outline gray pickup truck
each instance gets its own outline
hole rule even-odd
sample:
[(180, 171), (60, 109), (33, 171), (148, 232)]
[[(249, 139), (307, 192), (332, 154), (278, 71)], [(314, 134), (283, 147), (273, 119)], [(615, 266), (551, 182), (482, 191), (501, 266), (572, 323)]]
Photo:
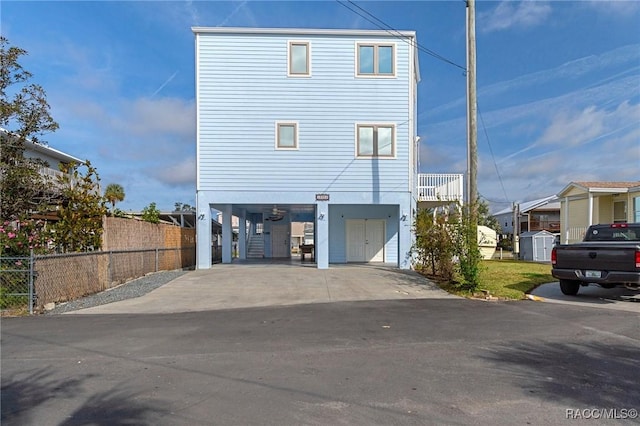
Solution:
[(558, 279), (562, 293), (566, 295), (577, 295), (580, 286), (586, 286), (591, 283), (597, 284), (604, 288), (613, 288), (617, 286), (624, 286), (630, 289), (640, 290), (640, 223), (615, 223), (617, 224), (593, 225), (587, 229), (583, 242), (574, 244), (562, 245), (557, 245), (553, 248), (551, 257), (552, 267), (552, 275)]

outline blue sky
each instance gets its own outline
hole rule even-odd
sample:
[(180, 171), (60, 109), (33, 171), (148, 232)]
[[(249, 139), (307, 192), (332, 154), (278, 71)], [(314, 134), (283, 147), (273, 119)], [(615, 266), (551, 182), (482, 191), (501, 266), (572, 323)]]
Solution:
[[(18, 2), (3, 0), (0, 4), (0, 30), (10, 43), (29, 52), (22, 65), (34, 74), (33, 81), (45, 87), (53, 116), (60, 123), (60, 130), (43, 138), (53, 147), (94, 163), (104, 184), (118, 183), (124, 186), (127, 198), (117, 207), (136, 211), (154, 201), (163, 211), (172, 209), (175, 201), (195, 205), (195, 136), (194, 39), (191, 26), (220, 26), (375, 29), (379, 28), (335, 1), (294, 2), (256, 1), (178, 2), (127, 1), (123, 2)], [(481, 197), (492, 201), (493, 210), (504, 208), (512, 201), (524, 201), (557, 193), (571, 181), (616, 180), (640, 180), (640, 30), (640, 2), (634, 1), (504, 1), (478, 1), (476, 6), (478, 106), (480, 112), (478, 134), (479, 163), (478, 186)], [(464, 173), (466, 169), (466, 81), (460, 68), (420, 52), (421, 80), (419, 87), (420, 164), (422, 173)], [(462, 0), (393, 2), (360, 1), (355, 3), (397, 30), (416, 30), (420, 45), (463, 67), (466, 63), (465, 38), (465, 4)]]

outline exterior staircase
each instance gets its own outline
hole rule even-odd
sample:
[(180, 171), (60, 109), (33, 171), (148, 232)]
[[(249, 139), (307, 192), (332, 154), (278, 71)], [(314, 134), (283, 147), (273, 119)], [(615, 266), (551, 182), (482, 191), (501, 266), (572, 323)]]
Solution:
[(264, 240), (262, 234), (254, 234), (250, 235), (247, 247), (247, 258), (260, 258), (260, 259), (264, 258)]

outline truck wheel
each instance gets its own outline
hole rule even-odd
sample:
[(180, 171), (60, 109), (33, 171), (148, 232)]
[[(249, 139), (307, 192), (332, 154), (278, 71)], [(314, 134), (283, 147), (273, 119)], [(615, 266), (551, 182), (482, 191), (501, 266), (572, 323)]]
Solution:
[(575, 295), (578, 293), (580, 286), (580, 282), (578, 281), (566, 280), (559, 280), (561, 290), (564, 295)]

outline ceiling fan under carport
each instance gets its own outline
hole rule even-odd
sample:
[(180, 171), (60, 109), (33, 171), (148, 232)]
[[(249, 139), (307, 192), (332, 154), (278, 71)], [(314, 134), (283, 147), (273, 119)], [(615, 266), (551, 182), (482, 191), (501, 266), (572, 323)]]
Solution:
[(284, 216), (287, 212), (286, 210), (280, 209), (275, 204), (272, 209), (269, 211), (269, 215), (267, 216), (267, 220), (274, 221), (282, 220)]

